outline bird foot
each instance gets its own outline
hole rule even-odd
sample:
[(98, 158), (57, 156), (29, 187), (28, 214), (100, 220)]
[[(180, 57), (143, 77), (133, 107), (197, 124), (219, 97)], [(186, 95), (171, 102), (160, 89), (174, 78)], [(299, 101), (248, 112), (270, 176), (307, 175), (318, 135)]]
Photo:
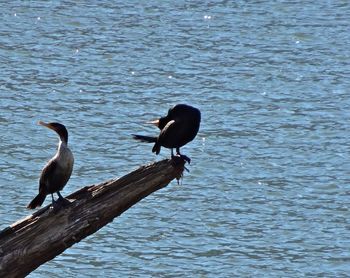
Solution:
[[(186, 161), (189, 163), (191, 163), (187, 160), (191, 160), (186, 156), (180, 155), (172, 155), (172, 158), (171, 156), (173, 166), (183, 165), (183, 162)], [(190, 172), (189, 169), (184, 166), (183, 166), (185, 171)], [(187, 159), (183, 158), (186, 157)]]
[(67, 199), (65, 198), (59, 198), (55, 201), (57, 202), (62, 206), (67, 206), (72, 203)]
[(171, 157), (173, 166), (177, 166), (181, 164), (183, 164), (183, 160), (180, 156), (176, 156), (172, 155)]
[(53, 212), (57, 213), (55, 212), (57, 212), (61, 209), (67, 206), (71, 203), (68, 199), (62, 198), (58, 198), (57, 200), (52, 203), (52, 206)]
[(191, 161), (191, 159), (185, 155), (179, 154), (176, 155), (172, 155), (171, 157), (174, 162), (178, 164), (183, 161), (188, 162), (189, 165)]
[(191, 161), (191, 160), (188, 156), (180, 154), (180, 157), (187, 162), (188, 162), (189, 165)]

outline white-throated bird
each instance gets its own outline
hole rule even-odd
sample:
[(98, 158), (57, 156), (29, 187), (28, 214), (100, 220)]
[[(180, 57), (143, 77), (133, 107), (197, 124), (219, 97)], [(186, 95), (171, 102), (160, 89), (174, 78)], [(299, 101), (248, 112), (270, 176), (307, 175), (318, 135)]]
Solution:
[[(73, 169), (74, 159), (73, 155), (71, 151), (68, 147), (68, 132), (66, 128), (63, 124), (53, 122), (51, 123), (45, 123), (39, 120), (39, 124), (55, 131), (59, 136), (59, 141), (58, 148), (57, 152), (53, 158), (49, 160), (49, 161), (42, 170), (39, 182), (39, 194), (28, 204), (27, 208), (33, 209), (42, 205), (47, 195), (51, 193), (52, 200), (52, 204), (54, 208), (60, 203), (70, 202), (64, 198), (59, 192), (67, 183), (71, 175)], [(57, 193), (58, 197), (57, 201), (54, 200), (53, 193)]]

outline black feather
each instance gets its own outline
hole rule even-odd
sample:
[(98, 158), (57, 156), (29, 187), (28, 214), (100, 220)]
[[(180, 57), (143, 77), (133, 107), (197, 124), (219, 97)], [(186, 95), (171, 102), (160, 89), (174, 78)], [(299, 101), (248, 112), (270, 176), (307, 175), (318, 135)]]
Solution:
[(132, 134), (133, 138), (140, 141), (150, 143), (154, 143), (158, 140), (157, 139), (156, 137), (148, 136), (138, 135)]

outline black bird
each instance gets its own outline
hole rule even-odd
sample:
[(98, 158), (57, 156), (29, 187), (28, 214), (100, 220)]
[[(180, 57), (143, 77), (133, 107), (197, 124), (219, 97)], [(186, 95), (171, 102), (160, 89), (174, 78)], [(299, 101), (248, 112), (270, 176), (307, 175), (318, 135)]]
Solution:
[[(74, 159), (73, 155), (71, 151), (68, 147), (68, 132), (65, 126), (59, 123), (45, 123), (39, 120), (39, 124), (51, 129), (55, 131), (59, 136), (59, 141), (57, 153), (55, 155), (46, 165), (43, 169), (40, 177), (39, 184), (39, 194), (28, 204), (27, 208), (33, 209), (42, 205), (47, 195), (51, 193), (52, 200), (52, 204), (54, 208), (58, 206), (58, 201), (62, 204), (70, 202), (62, 196), (59, 191), (63, 189), (70, 177), (73, 169)], [(56, 192), (59, 198), (56, 202), (52, 194)]]
[(160, 150), (162, 146), (171, 149), (171, 156), (174, 156), (173, 152), (173, 148), (177, 149), (175, 153), (190, 163), (190, 158), (184, 155), (180, 154), (180, 148), (194, 139), (198, 132), (200, 126), (201, 116), (199, 109), (193, 107), (185, 104), (178, 104), (171, 108), (170, 108), (166, 116), (152, 122), (149, 122), (155, 125), (161, 130), (159, 136), (157, 137), (146, 136), (133, 134), (134, 139), (150, 143), (155, 143), (151, 151), (159, 154)]

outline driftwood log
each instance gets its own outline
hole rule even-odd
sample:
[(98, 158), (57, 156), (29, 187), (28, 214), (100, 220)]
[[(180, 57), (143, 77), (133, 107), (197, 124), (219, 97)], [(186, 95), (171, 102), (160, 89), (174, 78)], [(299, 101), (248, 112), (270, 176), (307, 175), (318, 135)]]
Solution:
[(184, 165), (183, 161), (164, 160), (142, 167), (118, 179), (114, 179), (100, 184), (85, 187), (66, 197), (72, 203), (56, 212), (47, 206), (6, 228), (0, 232), (0, 277), (22, 277), (28, 274), (44, 263), (52, 259), (74, 244), (103, 227), (136, 203), (153, 192), (164, 187), (174, 179), (182, 176)]

